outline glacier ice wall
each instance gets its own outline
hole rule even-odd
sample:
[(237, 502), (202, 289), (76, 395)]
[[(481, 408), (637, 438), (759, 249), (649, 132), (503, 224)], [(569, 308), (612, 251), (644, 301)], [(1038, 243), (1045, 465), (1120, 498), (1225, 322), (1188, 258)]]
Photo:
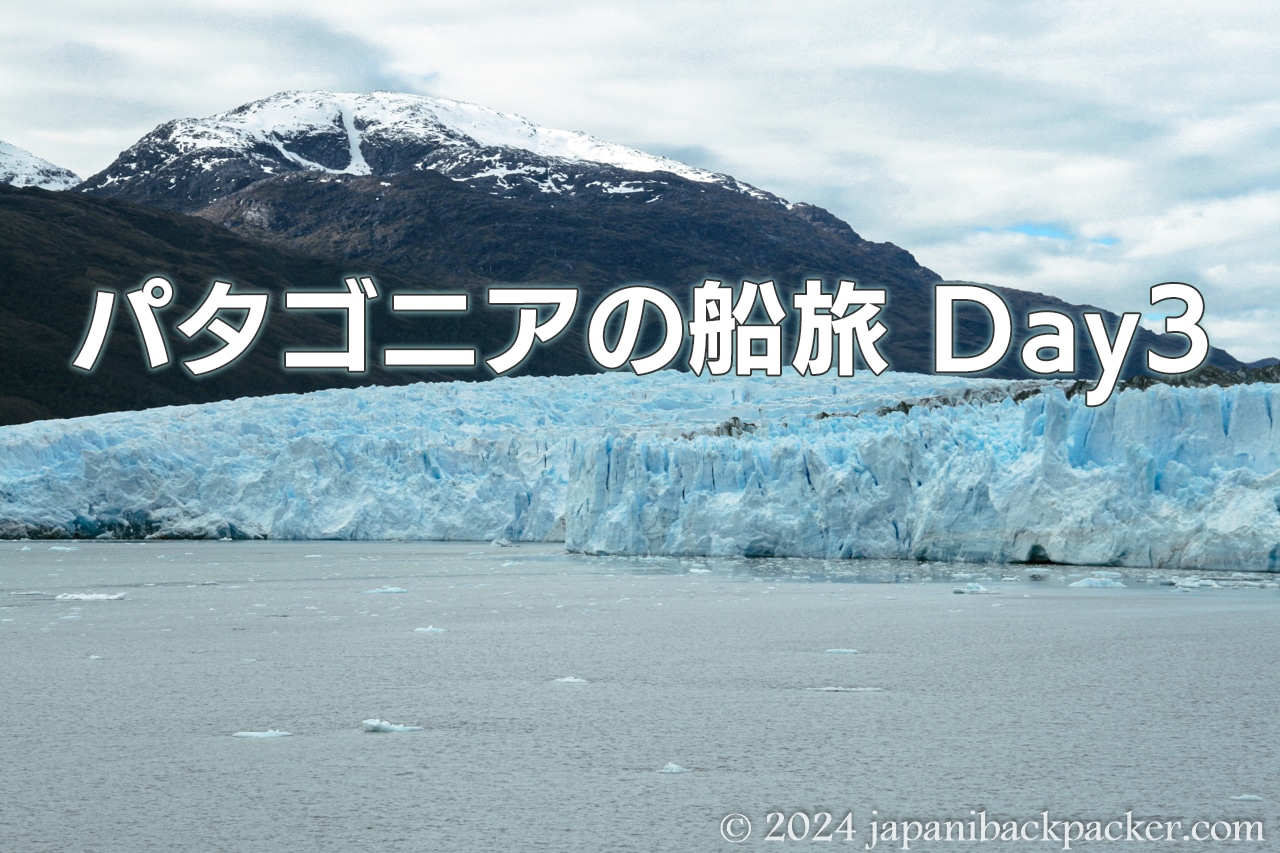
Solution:
[[(1029, 384), (892, 374), (851, 379), (698, 377), (668, 372), (643, 377), (621, 374), (339, 390), (0, 427), (0, 536), (138, 536), (563, 540), (571, 551), (624, 554), (715, 554), (1016, 561), (1042, 559), (1079, 564), (1280, 570), (1280, 439), (1271, 419), (1278, 386), (1125, 391), (1095, 410), (1051, 385), (1016, 404), (1008, 395)], [(908, 411), (885, 411), (904, 399), (918, 404)]]
[(903, 395), (929, 393), (936, 380), (918, 375), (871, 382), (708, 381), (671, 372), (644, 377), (622, 374), (581, 377), (506, 378), (484, 383), (448, 383), (338, 390), (166, 408), (0, 428), (0, 536), (127, 536), (406, 539), (563, 539), (563, 507), (572, 447), (610, 425), (662, 435), (709, 428), (734, 416), (758, 419), (829, 406), (847, 409), (889, 403)]
[(566, 507), (566, 546), (586, 553), (756, 555), (1021, 562), (1038, 560), (1093, 565), (1280, 570), (1280, 439), (1271, 414), (1280, 397), (1275, 385), (1199, 389), (1162, 387), (1118, 394), (1105, 407), (1086, 408), (1082, 394), (1068, 401), (1057, 387), (1017, 403), (924, 407), (878, 416), (785, 419), (739, 437), (707, 436), (673, 440), (613, 431), (574, 448)]

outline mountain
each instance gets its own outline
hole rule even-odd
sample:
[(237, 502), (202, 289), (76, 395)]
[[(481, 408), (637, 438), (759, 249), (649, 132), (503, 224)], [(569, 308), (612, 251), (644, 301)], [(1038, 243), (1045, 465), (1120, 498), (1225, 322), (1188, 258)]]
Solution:
[[(244, 235), (285, 246), (294, 251), (384, 267), (439, 282), (468, 277), (487, 281), (574, 284), (583, 290), (587, 309), (610, 290), (638, 281), (658, 285), (687, 307), (689, 288), (705, 279), (777, 281), (785, 306), (807, 278), (821, 277), (832, 290), (840, 278), (889, 291), (881, 319), (890, 330), (880, 347), (894, 369), (929, 372), (933, 355), (933, 286), (942, 280), (896, 245), (866, 241), (836, 216), (812, 204), (792, 203), (735, 179), (573, 132), (542, 128), (522, 118), (455, 101), (384, 92), (367, 95), (288, 91), (211, 117), (166, 122), (125, 151), (108, 168), (83, 182), (81, 192), (195, 214)], [(996, 287), (1015, 316), (1015, 339), (1005, 359), (984, 375), (1010, 377), (1029, 375), (1018, 357), (1028, 331), (1016, 322), (1034, 310), (1059, 310), (1076, 318), (1078, 377), (1095, 378), (1101, 369), (1080, 317), (1087, 308), (1039, 294)], [(1124, 375), (1144, 374), (1147, 348), (1172, 356), (1185, 351), (1185, 338), (1163, 339), (1142, 328), (1125, 364)], [(959, 351), (977, 351), (989, 338), (989, 315), (970, 305), (956, 316)], [(1242, 363), (1215, 348), (1208, 363), (1237, 370)], [(1112, 334), (1120, 318), (1103, 311)]]
[(83, 182), (82, 191), (188, 212), (199, 212), (205, 204), (233, 193), (257, 181), (293, 172), (357, 176), (386, 176), (428, 171), (483, 187), (497, 194), (533, 190), (550, 196), (632, 194), (658, 182), (626, 179), (663, 173), (749, 195), (783, 208), (783, 200), (731, 178), (574, 132), (542, 128), (518, 116), (460, 102), (399, 93), (339, 94), (324, 92), (286, 92), (203, 119), (180, 119), (161, 125), (119, 156), (108, 168)]
[(22, 187), (34, 186), (49, 190), (62, 190), (69, 189), (81, 183), (81, 178), (73, 172), (42, 159), (23, 149), (0, 140), (0, 184)]
[[(342, 349), (348, 331), (341, 312), (281, 310), (285, 291), (337, 291), (351, 272), (373, 275), (382, 292), (430, 289), (421, 278), (366, 264), (354, 272), (346, 262), (314, 258), (244, 237), (195, 217), (79, 194), (0, 186), (0, 420), (1, 424), (281, 393), (370, 384), (393, 385), (429, 380), (483, 377), (453, 369), (397, 369), (381, 367), (378, 345), (439, 341), (477, 344), (487, 356), (503, 350), (512, 336), (512, 313), (477, 309), (462, 317), (443, 315), (426, 320), (389, 312), (386, 297), (370, 303), (368, 311), (369, 371), (359, 375), (342, 371), (284, 370), (280, 359), (284, 350)], [(207, 330), (188, 340), (173, 328), (196, 310), (216, 278), (232, 282), (236, 292), (266, 292), (270, 305), (261, 333), (243, 357), (224, 370), (195, 377), (179, 364), (217, 349), (222, 343)], [(172, 357), (171, 363), (152, 371), (143, 355), (141, 336), (124, 299), (116, 299), (115, 316), (99, 363), (91, 374), (71, 367), (89, 325), (96, 291), (128, 292), (159, 272), (174, 284), (174, 302), (157, 313)], [(525, 372), (574, 373), (591, 370), (584, 355), (567, 349), (560, 354), (534, 351)], [(473, 279), (453, 278), (431, 285), (461, 290), (474, 284)]]

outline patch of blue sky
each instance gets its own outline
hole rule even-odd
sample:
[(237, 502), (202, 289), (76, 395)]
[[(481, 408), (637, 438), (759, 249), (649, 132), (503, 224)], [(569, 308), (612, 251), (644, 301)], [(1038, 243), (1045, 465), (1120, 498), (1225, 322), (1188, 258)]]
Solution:
[[(1061, 225), (1048, 223), (1022, 223), (1000, 229), (980, 228), (979, 231), (987, 232), (998, 230), (1008, 233), (1016, 233), (1034, 237), (1040, 237), (1067, 242), (1074, 242), (1079, 238)], [(1115, 245), (1119, 242), (1117, 238), (1109, 237), (1092, 238), (1086, 241), (1090, 244), (1108, 247)]]
[(1012, 226), (1003, 230), (1035, 237), (1045, 237), (1058, 240), (1070, 241), (1074, 239), (1073, 235), (1057, 225), (1048, 224), (1024, 223)]

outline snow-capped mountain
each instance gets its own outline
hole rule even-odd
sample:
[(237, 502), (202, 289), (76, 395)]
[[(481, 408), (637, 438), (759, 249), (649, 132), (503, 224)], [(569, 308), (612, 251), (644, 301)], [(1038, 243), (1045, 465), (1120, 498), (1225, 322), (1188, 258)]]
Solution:
[[(735, 179), (574, 132), (542, 128), (522, 118), (455, 101), (384, 92), (365, 95), (289, 91), (207, 118), (169, 121), (148, 134), (80, 187), (81, 192), (196, 215), (240, 234), (309, 255), (382, 268), (428, 281), (457, 283), (478, 293), (488, 284), (534, 282), (578, 286), (585, 295), (583, 311), (566, 340), (583, 340), (586, 312), (611, 289), (640, 281), (653, 284), (687, 305), (690, 287), (705, 279), (777, 282), (783, 305), (813, 277), (832, 289), (842, 278), (888, 292), (882, 322), (896, 333), (885, 339), (883, 354), (894, 370), (932, 371), (933, 288), (942, 278), (895, 244), (868, 242), (832, 213), (806, 203), (792, 203)], [(1016, 317), (1040, 310), (1062, 310), (1075, 317), (1079, 352), (1075, 378), (1096, 378), (1101, 366), (1083, 335), (1085, 310), (1039, 294), (1003, 289), (1002, 295)], [(955, 338), (962, 350), (977, 351), (991, 338), (990, 316), (978, 307), (957, 313)], [(1146, 373), (1143, 351), (1180, 352), (1184, 339), (1165, 340), (1141, 328), (1122, 374)], [(988, 376), (1029, 376), (1018, 357), (1029, 330), (1021, 325), (1005, 357)], [(1241, 363), (1215, 349), (1209, 363), (1232, 370)], [(798, 323), (790, 319), (783, 332), (794, 340)]]
[(64, 190), (75, 186), (81, 182), (80, 177), (71, 171), (56, 165), (12, 144), (0, 140), (0, 183), (21, 187), (33, 186), (49, 190)]
[(410, 172), (434, 171), (461, 182), (481, 183), (497, 194), (522, 188), (544, 193), (660, 194), (659, 172), (700, 183), (714, 184), (783, 206), (781, 199), (731, 178), (599, 139), (580, 132), (542, 128), (521, 117), (462, 102), (401, 93), (284, 92), (207, 118), (171, 120), (145, 136), (103, 171), (85, 181), (85, 191), (190, 211), (263, 178), (293, 172), (385, 177)]

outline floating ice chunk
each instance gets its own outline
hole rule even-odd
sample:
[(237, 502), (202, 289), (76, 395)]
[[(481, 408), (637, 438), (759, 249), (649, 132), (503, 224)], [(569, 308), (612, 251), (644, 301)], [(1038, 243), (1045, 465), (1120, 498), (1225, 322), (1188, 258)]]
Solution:
[(490, 544), (494, 547), (511, 547), (515, 544), (510, 540), (506, 538), (495, 538)]
[(55, 599), (61, 601), (96, 601), (119, 600), (126, 598), (126, 593), (122, 592), (113, 594), (101, 593), (66, 593), (58, 594)]
[(859, 654), (858, 650), (854, 649), (837, 648), (825, 649), (825, 653), (832, 654)]
[(1090, 577), (1084, 578), (1068, 585), (1071, 587), (1080, 588), (1126, 588), (1126, 584), (1107, 578)]
[(433, 625), (424, 628), (420, 627), (415, 629), (415, 633), (430, 633), (428, 634), (442, 633), (446, 632), (446, 629), (434, 627)]
[(964, 588), (959, 587), (953, 588), (953, 593), (958, 594), (988, 594), (989, 590), (980, 584), (970, 582)]
[(882, 692), (884, 688), (874, 687), (855, 687), (828, 686), (824, 687), (816, 687), (806, 688), (806, 690), (816, 692), (831, 692), (835, 693), (856, 692)]
[(386, 586), (375, 589), (362, 591), (365, 594), (391, 594), (406, 593), (408, 590), (404, 588), (396, 587)]
[(22, 551), (30, 551), (32, 550), (30, 546), (25, 546), (25, 545), (21, 548), (17, 550)]
[(15, 591), (8, 594), (15, 596), (27, 596), (44, 595), (45, 593), (38, 591)]
[(668, 762), (665, 766), (657, 771), (655, 772), (664, 773), (686, 773), (691, 771), (673, 762)]
[(275, 738), (292, 736), (292, 733), (281, 730), (270, 729), (266, 731), (242, 731), (234, 733), (232, 737), (249, 738)]
[(382, 720), (376, 719), (366, 719), (362, 723), (365, 732), (384, 733), (401, 733), (423, 731), (423, 727), (394, 724)]
[(90, 660), (100, 660), (104, 659), (101, 656), (97, 655), (91, 655), (87, 658)]
[(1256, 795), (1246, 794), (1231, 797), (1230, 799), (1234, 801), (1257, 802), (1263, 801), (1262, 797)]
[(304, 555), (304, 559), (322, 558), (325, 555), (319, 554), (308, 554)]
[(78, 551), (80, 548), (73, 546), (62, 546), (56, 545), (54, 546), (50, 546), (49, 551), (69, 552)]
[(693, 574), (708, 574), (712, 571), (708, 569), (696, 568), (692, 568), (688, 571)]
[(554, 679), (558, 683), (569, 683), (582, 684), (589, 683), (584, 679), (571, 676), (567, 676), (565, 677)]
[(1113, 578), (1113, 579), (1122, 577), (1121, 573), (1113, 571), (1098, 570), (1091, 573), (1094, 577), (1101, 578)]
[(1192, 576), (1177, 580), (1177, 587), (1184, 589), (1195, 589), (1199, 588), (1218, 589), (1222, 588), (1215, 581), (1208, 579), (1203, 579), (1197, 576)]

